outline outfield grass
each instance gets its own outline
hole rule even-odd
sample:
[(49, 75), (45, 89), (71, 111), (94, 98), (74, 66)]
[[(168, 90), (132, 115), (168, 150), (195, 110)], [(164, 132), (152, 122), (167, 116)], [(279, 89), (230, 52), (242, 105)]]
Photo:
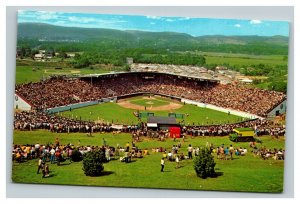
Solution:
[[(108, 103), (100, 104), (72, 110), (73, 111), (69, 111), (61, 112), (60, 115), (67, 117), (79, 118), (83, 120), (92, 120), (97, 121), (101, 120), (111, 122), (125, 124), (137, 124), (139, 119), (132, 114), (135, 110), (122, 107), (115, 103), (110, 102)], [(201, 108), (193, 105), (185, 104), (180, 108), (172, 111), (177, 113), (188, 114), (189, 116), (185, 117), (185, 124), (188, 125), (196, 124), (203, 125), (219, 124), (230, 123), (235, 123), (241, 121), (243, 118), (233, 115), (229, 115), (226, 113), (221, 112), (205, 108)], [(152, 112), (157, 116), (168, 116), (169, 111), (149, 111)], [(146, 121), (146, 117), (141, 120)], [(181, 119), (177, 121), (183, 121)]]
[(136, 124), (138, 121), (137, 117), (135, 117), (133, 113), (134, 111), (135, 110), (123, 108), (115, 103), (110, 102), (102, 104), (96, 105), (95, 105), (77, 109), (73, 109), (72, 111), (67, 111), (59, 113), (61, 115), (66, 117), (75, 118), (80, 118), (83, 120), (103, 121), (112, 123), (132, 124)]
[[(283, 189), (283, 178), (284, 162), (271, 159), (267, 160), (263, 160), (254, 156), (249, 152), (245, 157), (236, 157), (231, 161), (217, 160), (215, 154), (216, 170), (219, 176), (215, 178), (202, 179), (197, 177), (193, 168), (193, 164), (192, 160), (185, 160), (180, 162), (181, 168), (176, 169), (174, 162), (166, 161), (165, 170), (164, 174), (160, 172), (160, 163), (161, 153), (153, 153), (150, 150), (150, 154), (141, 159), (135, 159), (134, 162), (127, 164), (114, 160), (104, 164), (104, 175), (97, 177), (89, 177), (85, 176), (82, 170), (82, 162), (68, 164), (68, 162), (64, 162), (62, 166), (58, 166), (54, 164), (50, 164), (50, 173), (51, 177), (42, 179), (40, 174), (36, 174), (37, 166), (37, 160), (28, 161), (23, 163), (19, 163), (13, 162), (12, 170), (12, 180), (15, 182), (25, 183), (64, 184), (79, 185), (100, 186), (132, 187), (151, 188), (163, 188), (180, 189), (203, 190), (236, 191), (265, 192), (281, 192)], [(38, 131), (26, 132), (14, 131), (14, 144), (24, 144), (28, 143), (33, 144), (37, 142), (44, 144), (48, 142), (54, 142), (55, 138), (59, 137), (61, 144), (71, 143), (76, 144), (80, 139), (81, 145), (102, 145), (102, 137), (112, 146), (119, 144), (123, 146), (132, 140), (130, 134), (94, 134), (93, 137), (87, 137), (84, 133), (68, 134), (63, 134), (51, 133), (48, 131)], [(248, 147), (248, 143), (233, 143), (226, 137), (207, 137), (189, 138), (188, 136), (180, 151), (187, 155), (187, 147), (189, 143), (195, 146), (205, 146), (206, 142), (212, 143), (215, 145), (225, 144), (225, 146), (232, 144), (236, 147), (241, 146)], [(170, 149), (174, 143), (171, 138), (164, 142), (143, 139), (143, 142), (135, 144), (140, 148), (155, 148), (161, 146)], [(284, 148), (284, 138), (277, 139), (273, 139), (269, 136), (265, 136), (261, 138), (264, 145), (270, 148)]]

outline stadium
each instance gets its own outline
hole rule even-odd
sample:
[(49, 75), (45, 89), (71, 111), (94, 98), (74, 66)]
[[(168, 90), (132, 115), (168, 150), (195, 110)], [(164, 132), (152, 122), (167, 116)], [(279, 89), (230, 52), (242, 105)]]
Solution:
[[(71, 114), (73, 110), (93, 105), (97, 109), (95, 105), (113, 102), (126, 109), (130, 109), (135, 110), (128, 117), (134, 115), (139, 119), (148, 115), (162, 114), (173, 117), (187, 120), (195, 115), (194, 111), (201, 107), (203, 111), (207, 109), (232, 115), (238, 116), (236, 122), (247, 120), (270, 118), (285, 112), (285, 107), (286, 95), (279, 92), (244, 87), (238, 84), (221, 85), (218, 80), (189, 77), (179, 75), (163, 73), (141, 72), (123, 72), (121, 73), (90, 75), (86, 75), (74, 77), (54, 76), (48, 79), (35, 83), (24, 84), (16, 86), (15, 104), (15, 109), (20, 109), (42, 111), (49, 114), (67, 111)], [(194, 110), (186, 112), (180, 112), (184, 105), (190, 105), (195, 106)], [(204, 126), (203, 119), (191, 121), (191, 123)], [(123, 121), (124, 125), (136, 124), (137, 120)], [(120, 120), (117, 117), (122, 115), (115, 110), (115, 122)], [(220, 125), (227, 122), (220, 120), (215, 122), (215, 125)], [(94, 115), (93, 120), (99, 120), (99, 116)], [(90, 112), (90, 116), (94, 111)], [(231, 123), (234, 121), (226, 121)]]
[[(130, 158), (139, 158), (142, 153), (146, 158), (152, 148), (151, 161), (146, 166), (154, 163), (160, 157), (156, 152), (170, 152), (180, 147), (186, 148), (188, 144), (184, 142), (200, 144), (205, 143), (196, 138), (205, 138), (206, 144), (213, 148), (213, 142), (227, 144), (231, 141), (227, 137), (238, 130), (250, 128), (252, 132), (251, 138), (258, 136), (266, 137), (274, 149), (278, 148), (271, 156), (277, 155), (279, 147), (283, 148), (282, 144), (275, 144), (270, 140), (270, 136), (278, 138), (285, 135), (285, 123), (278, 123), (275, 119), (285, 114), (286, 95), (278, 92), (247, 87), (237, 83), (227, 84), (221, 84), (219, 80), (169, 73), (163, 73), (147, 71), (125, 72), (88, 75), (52, 76), (39, 82), (16, 85), (15, 94), (15, 116), (14, 123), (15, 133), (14, 137), (13, 158), (18, 161), (17, 156), (19, 152), (28, 148), (34, 143), (45, 144), (41, 150), (33, 145), (34, 153), (30, 151), (21, 153), (21, 160), (36, 158), (42, 155), (51, 160), (50, 155), (41, 153), (47, 148), (49, 152), (55, 145), (52, 141), (58, 137), (64, 145), (60, 147), (62, 152), (66, 152), (70, 149), (78, 149), (82, 153), (98, 148), (102, 138), (103, 142), (102, 146), (104, 152), (108, 152), (108, 160), (116, 156), (115, 149), (119, 149), (119, 144), (128, 146), (131, 140), (132, 152)], [(113, 186), (134, 186), (138, 185), (119, 182), (119, 178), (115, 178), (117, 182), (106, 183), (97, 179), (93, 182), (89, 181), (88, 185)], [(196, 186), (187, 186), (183, 183), (178, 186), (171, 186), (166, 183), (162, 188), (200, 189)], [(117, 161), (110, 161), (108, 165), (115, 162), (110, 168), (115, 172), (122, 168)], [(14, 171), (13, 180), (20, 182), (25, 182), (17, 178), (18, 166), (13, 166)], [(62, 179), (62, 184), (79, 184), (70, 179)], [(188, 169), (193, 167), (183, 153), (181, 160), (185, 160)], [(274, 192), (282, 191), (282, 187), (279, 183), (276, 188), (266, 190)], [(248, 188), (233, 188), (238, 191), (252, 191)], [(258, 140), (240, 140), (244, 146), (249, 141), (254, 142)], [(260, 149), (259, 155), (267, 155), (262, 152), (268, 149)], [(237, 148), (237, 152), (243, 152), (243, 148)], [(106, 146), (106, 141), (110, 141), (110, 146)], [(31, 177), (37, 184), (41, 182)], [(157, 183), (152, 186), (147, 186), (157, 188)], [(60, 172), (65, 176), (62, 170), (55, 169)], [(212, 186), (205, 188), (215, 190)], [(61, 183), (57, 179), (53, 183)], [(281, 175), (281, 170), (276, 173)], [(198, 148), (195, 148), (195, 156)], [(193, 179), (191, 175), (188, 179)], [(141, 183), (145, 182), (141, 178)], [(144, 168), (140, 166), (136, 168)]]

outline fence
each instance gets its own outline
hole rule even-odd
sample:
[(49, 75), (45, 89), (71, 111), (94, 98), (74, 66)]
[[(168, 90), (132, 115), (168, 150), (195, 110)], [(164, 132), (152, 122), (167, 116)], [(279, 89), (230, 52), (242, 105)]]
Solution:
[(106, 103), (111, 101), (115, 102), (116, 100), (116, 98), (103, 98), (105, 99), (100, 99), (100, 100), (84, 102), (80, 103), (72, 104), (64, 106), (63, 106), (52, 108), (47, 109), (46, 112), (50, 114), (66, 111), (72, 110), (75, 109), (89, 106), (94, 105), (100, 104), (102, 103)]
[(177, 118), (180, 119), (184, 119), (184, 116), (186, 115), (179, 113), (169, 113), (168, 116), (171, 117)]
[(244, 112), (235, 110), (229, 109), (224, 108), (209, 104), (207, 104), (190, 100), (186, 99), (181, 99), (181, 102), (188, 104), (190, 104), (195, 105), (199, 107), (206, 108), (214, 110), (231, 114), (250, 119), (263, 118), (257, 115)]
[(138, 117), (141, 118), (146, 117), (146, 118), (150, 116), (154, 116), (154, 113), (148, 112), (139, 112), (139, 113)]

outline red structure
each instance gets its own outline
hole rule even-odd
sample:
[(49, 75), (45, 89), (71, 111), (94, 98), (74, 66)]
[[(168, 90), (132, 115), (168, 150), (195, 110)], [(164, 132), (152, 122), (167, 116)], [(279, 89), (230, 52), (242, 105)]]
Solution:
[(180, 138), (181, 132), (180, 127), (170, 127), (169, 130), (171, 139), (172, 138), (176, 137), (174, 138)]

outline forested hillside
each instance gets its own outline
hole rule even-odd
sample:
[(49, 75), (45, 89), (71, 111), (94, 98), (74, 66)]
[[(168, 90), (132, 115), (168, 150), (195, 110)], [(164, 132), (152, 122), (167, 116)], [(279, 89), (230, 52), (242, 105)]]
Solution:
[(35, 23), (20, 23), (18, 26), (18, 46), (42, 49), (53, 49), (57, 51), (102, 51), (108, 49), (121, 49), (136, 48), (141, 49), (149, 54), (153, 53), (171, 51), (193, 51), (214, 52), (237, 53), (263, 55), (287, 55), (288, 38), (283, 36), (274, 36), (270, 37), (258, 36), (203, 36), (195, 37), (184, 33), (164, 32), (150, 32), (129, 30), (131, 31), (125, 31), (109, 29), (87, 28), (63, 27), (45, 24)]
[[(249, 76), (265, 76), (265, 79), (254, 80), (255, 86), (262, 88), (276, 90), (286, 92), (287, 88), (288, 37), (282, 36), (224, 36), (220, 35), (206, 36), (192, 36), (184, 33), (166, 32), (149, 32), (133, 30), (121, 30), (90, 28), (64, 27), (38, 23), (20, 23), (18, 26), (18, 42), (17, 47), (20, 58), (34, 58), (34, 55), (40, 50), (47, 50), (53, 57), (55, 52), (60, 54), (56, 57), (61, 58), (61, 62), (67, 63), (69, 67), (78, 68), (85, 68), (99, 64), (117, 67), (126, 70), (130, 68), (126, 63), (126, 58), (131, 57), (135, 63), (149, 63), (204, 66), (213, 70), (218, 66), (223, 66)], [(76, 53), (74, 58), (67, 60), (67, 52), (71, 52)]]

